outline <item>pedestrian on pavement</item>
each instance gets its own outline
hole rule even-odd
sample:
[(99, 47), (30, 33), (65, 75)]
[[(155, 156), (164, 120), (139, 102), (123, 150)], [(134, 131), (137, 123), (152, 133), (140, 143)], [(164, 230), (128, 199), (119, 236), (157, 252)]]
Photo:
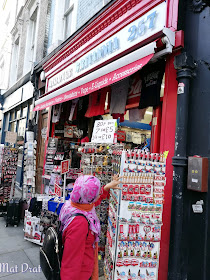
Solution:
[[(61, 280), (98, 280), (98, 244), (100, 232), (100, 222), (95, 211), (95, 206), (99, 205), (102, 199), (106, 197), (110, 188), (119, 189), (120, 178), (118, 175), (114, 175), (113, 180), (102, 188), (101, 187), (99, 179), (93, 176), (83, 175), (78, 178), (75, 182), (73, 190), (71, 194), (71, 199), (65, 203), (61, 210), (59, 218), (63, 228), (63, 236), (62, 238), (64, 246), (64, 250), (61, 265)], [(71, 216), (76, 213), (80, 213), (86, 216)]]

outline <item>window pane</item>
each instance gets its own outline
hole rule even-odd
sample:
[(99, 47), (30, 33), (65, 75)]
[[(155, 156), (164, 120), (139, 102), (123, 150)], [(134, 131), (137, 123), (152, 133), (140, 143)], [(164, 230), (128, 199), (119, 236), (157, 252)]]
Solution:
[(14, 120), (15, 118), (15, 111), (14, 111), (10, 113), (12, 114), (11, 115), (10, 120)]
[(10, 124), (10, 131), (12, 132), (16, 132), (16, 124), (17, 126), (16, 122), (17, 121), (13, 122)]
[(16, 117), (18, 120), (21, 116), (21, 110), (19, 109), (16, 114)]
[(5, 131), (8, 131), (9, 119), (9, 113), (7, 113), (5, 117), (5, 121), (6, 119), (5, 124)]
[(33, 114), (33, 105), (32, 103), (29, 107), (29, 119), (32, 120)]
[(65, 39), (68, 38), (71, 34), (71, 28), (72, 16), (72, 12), (70, 11), (65, 17)]
[(19, 121), (18, 132), (18, 136), (23, 136), (24, 138), (25, 134), (26, 123), (26, 119), (23, 119)]
[(27, 107), (25, 107), (23, 108), (22, 117), (26, 117), (27, 115)]
[(65, 13), (68, 8), (69, 8), (70, 4), (70, 0), (65, 0)]

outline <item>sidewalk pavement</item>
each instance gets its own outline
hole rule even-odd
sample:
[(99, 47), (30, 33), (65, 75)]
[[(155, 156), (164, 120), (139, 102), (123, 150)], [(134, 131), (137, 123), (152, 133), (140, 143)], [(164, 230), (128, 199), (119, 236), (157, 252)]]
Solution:
[[(28, 241), (24, 240), (23, 227), (23, 222), (17, 228), (9, 225), (6, 229), (4, 218), (0, 218), (0, 280), (33, 280), (37, 279), (41, 280), (45, 280), (45, 278), (39, 267), (39, 250), (40, 246), (32, 243)], [(104, 277), (100, 277), (99, 280), (104, 280)]]

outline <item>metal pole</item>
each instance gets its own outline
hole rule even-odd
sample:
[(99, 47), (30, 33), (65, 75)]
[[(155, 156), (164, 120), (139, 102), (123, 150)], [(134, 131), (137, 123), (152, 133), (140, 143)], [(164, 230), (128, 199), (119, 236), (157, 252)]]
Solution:
[(64, 175), (64, 179), (63, 192), (63, 199), (64, 201), (62, 202), (65, 202), (65, 195), (66, 181), (66, 172)]
[(171, 216), (170, 248), (169, 253), (168, 280), (181, 280), (186, 279), (184, 276), (184, 263), (185, 254), (184, 243), (183, 223), (184, 209), (184, 193), (186, 189), (187, 171), (187, 141), (188, 119), (188, 107), (190, 90), (190, 81), (193, 76), (193, 69), (196, 68), (192, 58), (185, 53), (183, 53), (175, 58), (175, 69), (177, 69), (178, 90), (177, 101), (176, 129), (175, 140), (175, 154), (173, 158), (172, 165), (174, 166), (173, 179), (172, 205)]

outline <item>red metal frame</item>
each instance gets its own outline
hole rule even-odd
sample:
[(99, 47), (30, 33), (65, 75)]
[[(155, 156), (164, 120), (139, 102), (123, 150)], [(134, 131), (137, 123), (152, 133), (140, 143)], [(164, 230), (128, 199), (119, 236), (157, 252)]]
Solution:
[(150, 148), (151, 152), (155, 153), (159, 153), (160, 151), (160, 136), (161, 128), (162, 110), (162, 103), (161, 105), (154, 109), (153, 112), (153, 116), (152, 121), (153, 123), (154, 118), (156, 118), (156, 124), (154, 125), (152, 122), (151, 137), (151, 143)]
[(173, 64), (174, 60), (174, 56), (179, 53), (172, 53), (167, 59), (165, 71), (165, 90), (163, 99), (162, 114), (161, 134), (160, 141), (160, 152), (169, 151), (168, 158), (167, 156), (166, 173), (167, 183), (165, 191), (165, 202), (163, 212), (163, 223), (161, 237), (160, 262), (159, 271), (159, 275), (158, 279), (163, 280), (167, 280), (168, 268), (169, 247), (170, 235), (171, 208), (172, 197), (173, 173), (172, 158), (174, 154), (175, 138), (176, 118), (177, 96), (177, 90), (176, 71)]

